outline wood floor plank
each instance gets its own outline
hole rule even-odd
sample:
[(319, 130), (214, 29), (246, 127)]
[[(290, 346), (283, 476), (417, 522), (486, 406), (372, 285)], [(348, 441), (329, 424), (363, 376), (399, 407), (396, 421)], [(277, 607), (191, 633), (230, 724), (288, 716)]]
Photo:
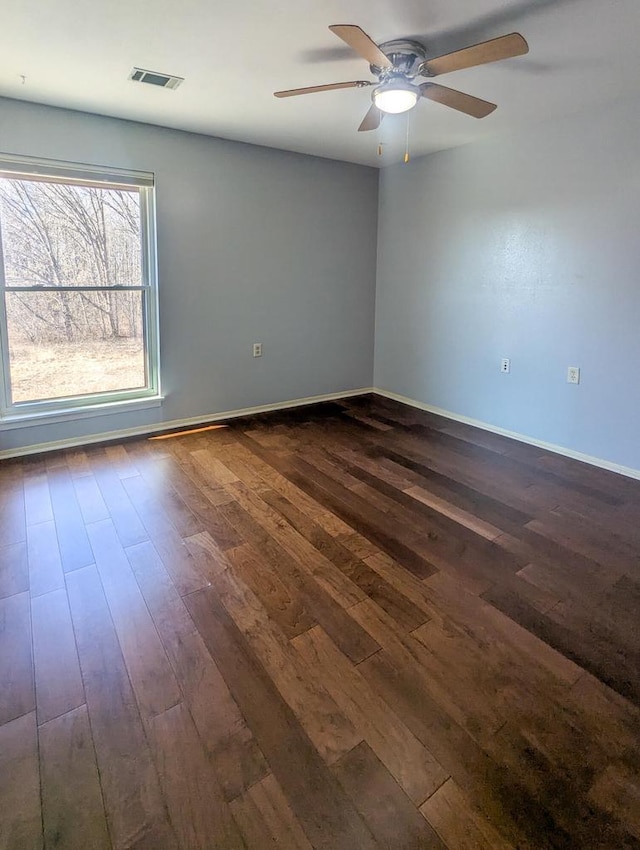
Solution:
[(531, 841), (514, 821), (512, 807), (521, 805), (534, 806), (534, 802), (517, 785), (484, 751), (432, 698), (411, 669), (401, 668), (383, 651), (362, 662), (359, 668), (372, 687), (380, 694), (405, 724), (435, 757), (443, 767), (470, 796), (472, 801), (483, 809), (502, 835), (517, 846), (539, 850), (534, 835)]
[(296, 716), (322, 757), (329, 763), (335, 760), (354, 747), (362, 738), (353, 725), (340, 711), (335, 703), (300, 656), (295, 653), (284, 636), (269, 620), (266, 610), (254, 594), (228, 570), (214, 579), (213, 587), (230, 615), (284, 699)]
[(208, 586), (209, 582), (205, 572), (201, 569), (197, 558), (191, 550), (188, 543), (171, 527), (167, 526), (162, 532), (152, 534), (153, 545), (170, 575), (178, 591), (182, 596)]
[(206, 584), (208, 586), (210, 577), (215, 576), (227, 568), (229, 561), (222, 549), (216, 542), (208, 531), (204, 531), (194, 535), (184, 538), (185, 545), (196, 563), (197, 567), (202, 575), (207, 579)]
[(440, 473), (428, 466), (417, 463), (385, 446), (377, 449), (368, 451), (367, 455), (375, 461), (385, 473), (389, 470), (407, 477), (411, 486), (417, 486), (443, 502), (505, 531), (522, 526), (532, 518), (532, 514), (519, 509), (509, 502), (495, 499), (446, 475)]
[(29, 526), (27, 530), (27, 545), (30, 594), (34, 597), (56, 590), (64, 588), (64, 575), (58, 543), (58, 538), (54, 521), (47, 521), (33, 526)]
[(363, 498), (353, 493), (347, 495), (342, 488), (326, 475), (301, 459), (293, 458), (295, 469), (290, 475), (293, 481), (302, 489), (319, 500), (359, 532), (374, 542), (382, 550), (399, 561), (410, 571), (422, 578), (432, 575), (436, 568), (403, 541), (402, 529), (390, 522), (383, 512), (371, 507)]
[(87, 536), (83, 519), (69, 471), (65, 465), (57, 467), (49, 472), (48, 478), (60, 556), (65, 573), (94, 563), (93, 554)]
[(504, 531), (500, 528), (476, 517), (472, 514), (455, 507), (442, 499), (432, 495), (422, 487), (415, 486), (406, 488), (403, 492), (420, 502), (428, 506), (444, 516), (465, 527), (487, 540), (493, 540)]
[(121, 483), (131, 504), (135, 506), (135, 510), (146, 532), (146, 536), (152, 539), (165, 533), (168, 526), (177, 533), (177, 529), (164, 509), (160, 497), (160, 493), (156, 494), (155, 489), (142, 479), (141, 475), (136, 475), (129, 478), (122, 479)]
[(31, 601), (37, 716), (40, 725), (85, 703), (84, 692), (66, 591), (62, 589), (36, 597)]
[(53, 513), (46, 470), (35, 470), (25, 475), (24, 482), (24, 491), (26, 522), (28, 526), (53, 520)]
[(446, 850), (445, 846), (431, 826), (420, 815), (367, 744), (363, 742), (337, 762), (332, 768), (340, 783), (352, 799), (380, 845), (384, 847), (401, 847), (407, 850)]
[[(640, 655), (637, 650), (620, 654), (615, 647), (609, 646), (596, 635), (585, 634), (582, 629), (572, 627), (570, 622), (558, 622), (550, 617), (551, 612), (547, 615), (542, 614), (508, 589), (494, 587), (484, 595), (484, 598), (527, 631), (533, 633), (544, 643), (554, 648), (562, 656), (566, 656), (579, 667), (586, 669), (595, 674), (616, 691), (634, 701), (636, 705), (640, 705)], [(617, 659), (614, 665), (613, 658)]]
[(241, 579), (258, 597), (272, 619), (282, 630), (286, 637), (291, 638), (303, 633), (315, 625), (315, 619), (306, 608), (304, 599), (297, 589), (288, 587), (270, 567), (268, 562), (249, 543), (228, 551), (227, 556), (235, 572)]
[(586, 730), (591, 740), (606, 748), (611, 754), (612, 758), (620, 761), (634, 759), (637, 754), (637, 742), (640, 738), (640, 709), (605, 685), (593, 675), (585, 673), (570, 687), (570, 699), (582, 709), (586, 724)]
[(65, 451), (64, 456), (65, 462), (71, 474), (72, 478), (79, 478), (91, 474), (91, 469), (86, 451), (80, 448), (73, 448)]
[(4, 487), (0, 489), (0, 547), (10, 546), (12, 544), (23, 542), (26, 538), (26, 521), (24, 491), (22, 480), (15, 482), (7, 481)]
[(464, 658), (460, 658), (453, 670), (449, 663), (429, 651), (426, 645), (416, 638), (415, 634), (406, 637), (396, 629), (393, 621), (370, 599), (352, 608), (352, 616), (373, 635), (397, 665), (414, 671), (417, 679), (426, 679), (429, 683), (429, 693), (456, 722), (480, 742), (494, 734), (504, 723), (506, 719), (495, 704), (483, 697), (487, 692), (491, 695), (496, 689), (489, 676), (482, 676), (483, 671), (467, 665)]
[(221, 742), (212, 753), (212, 758), (225, 800), (229, 802), (239, 797), (269, 774), (269, 767), (263, 754), (254, 736), (248, 726), (243, 722), (242, 728)]
[(5, 546), (0, 548), (0, 598), (9, 596), (29, 590), (29, 574), (28, 569), (27, 546), (23, 541)]
[(115, 850), (124, 850), (144, 840), (152, 846), (174, 849), (177, 845), (166, 815), (165, 807), (151, 755), (114, 627), (96, 568), (91, 567), (67, 573), (68, 593), (78, 648), (93, 738), (110, 835)]
[(372, 475), (367, 471), (356, 469), (358, 476), (364, 482), (351, 488), (371, 501), (378, 503), (380, 508), (399, 522), (405, 522), (414, 549), (440, 570), (454, 574), (458, 580), (463, 580), (469, 574), (490, 584), (503, 578), (523, 565), (516, 555), (504, 550), (493, 542), (501, 535), (501, 529), (476, 518), (466, 512), (457, 512), (454, 518), (426, 503), (424, 498), (416, 499), (402, 490), (398, 490), (388, 484), (385, 478)]
[(245, 796), (234, 801), (231, 807), (235, 818), (242, 832), (249, 850), (260, 850), (264, 847), (270, 845), (287, 850), (313, 850), (279, 785), (272, 774), (251, 788)]
[(141, 502), (148, 501), (162, 511), (163, 515), (168, 519), (182, 537), (186, 537), (199, 532), (205, 530), (202, 522), (187, 506), (184, 501), (174, 490), (171, 483), (171, 475), (165, 464), (163, 458), (158, 461), (144, 465), (142, 474), (125, 479), (123, 483), (129, 495), (137, 506)]
[[(394, 440), (388, 440), (383, 444), (367, 450), (366, 455), (380, 462), (382, 470), (390, 469), (406, 476), (417, 486), (431, 493), (462, 510), (506, 531), (519, 528), (535, 515), (539, 500), (529, 498), (528, 491), (506, 494), (494, 481), (488, 470), (484, 474), (472, 472), (466, 465), (430, 452), (428, 446), (426, 452), (420, 451), (426, 447), (415, 442), (408, 444), (401, 439), (397, 441), (394, 433)], [(553, 506), (557, 500), (551, 498), (547, 507)]]
[[(443, 665), (453, 671), (452, 675), (451, 698), (464, 704), (456, 695), (461, 684), (481, 702), (494, 706), (497, 716), (516, 721), (521, 728), (527, 728), (538, 741), (545, 741), (557, 751), (564, 749), (565, 743), (576, 752), (581, 751), (587, 744), (572, 727), (573, 721), (584, 713), (571, 701), (567, 684), (555, 678), (532, 657), (523, 657), (498, 635), (474, 622), (471, 628), (448, 622), (441, 625), (431, 621), (412, 634)], [(554, 724), (548, 724), (548, 716), (554, 716)], [(596, 748), (594, 743), (591, 754), (595, 758)], [(486, 736), (480, 740), (486, 742)]]
[(423, 815), (435, 829), (447, 846), (459, 850), (513, 850), (513, 845), (503, 839), (486, 818), (472, 808), (465, 796), (453, 779), (449, 779), (419, 808)]
[(4, 850), (39, 850), (43, 847), (38, 756), (38, 745), (35, 712), (31, 712), (0, 725), (0, 847)]
[(624, 522), (621, 526), (624, 531), (624, 537), (616, 533), (616, 523), (611, 521), (616, 515), (607, 518), (610, 531), (601, 527), (602, 521), (594, 523), (592, 519), (588, 522), (581, 520), (579, 514), (561, 505), (538, 519), (533, 519), (527, 525), (563, 545), (567, 545), (572, 549), (600, 563), (615, 566), (624, 571), (632, 564), (638, 561), (636, 535), (632, 533), (630, 538), (628, 525)]
[(407, 438), (393, 431), (393, 439), (384, 440), (385, 455), (390, 450), (389, 456), (395, 461), (427, 477), (432, 473), (448, 478), (457, 484), (483, 495), (497, 502), (506, 504), (526, 514), (542, 509), (555, 507), (560, 501), (557, 493), (540, 492), (531, 486), (532, 476), (525, 478), (521, 477), (515, 481), (506, 473), (495, 470), (488, 463), (478, 462), (466, 457), (464, 462), (453, 452), (432, 445), (430, 441), (412, 436)]
[(343, 712), (363, 735), (369, 745), (413, 802), (418, 805), (430, 796), (449, 776), (432, 755), (414, 736), (360, 674), (339, 651), (319, 626), (306, 633), (296, 638), (292, 643), (310, 665), (320, 673), (323, 682)]
[(330, 560), (358, 587), (368, 596), (372, 598), (408, 631), (416, 628), (425, 621), (423, 614), (408, 598), (399, 593), (382, 578), (359, 559), (354, 557), (352, 552), (308, 518), (285, 498), (267, 489), (260, 493), (261, 497), (276, 510), (301, 534)]
[(246, 847), (250, 850), (262, 850), (266, 842), (270, 842), (272, 846), (278, 846), (276, 842), (281, 836), (269, 834), (269, 830), (259, 810), (253, 801), (247, 796), (242, 796), (232, 801), (230, 807), (236, 822), (242, 834)]
[(204, 744), (213, 753), (221, 743), (242, 730), (244, 723), (242, 716), (221, 675), (197, 631), (196, 627), (153, 546), (147, 542), (127, 549), (127, 555), (155, 624)]
[(29, 592), (23, 592), (0, 600), (0, 683), (0, 725), (35, 710), (35, 694)]
[(103, 499), (121, 542), (124, 547), (138, 543), (148, 539), (148, 534), (130, 500), (116, 471), (109, 460), (105, 450), (94, 448), (89, 457), (90, 466)]
[(202, 590), (187, 597), (187, 605), (211, 653), (214, 657), (303, 829), (314, 847), (338, 850), (376, 848), (376, 843), (351, 803), (341, 790), (269, 678), (250, 652), (241, 634), (211, 590)]
[(522, 729), (518, 729), (514, 723), (508, 722), (489, 744), (492, 757), (504, 766), (530, 802), (513, 811), (521, 826), (538, 834), (550, 833), (558, 846), (576, 846), (593, 848), (606, 847), (638, 848), (640, 843), (629, 831), (629, 824), (622, 824), (616, 817), (586, 797), (594, 772), (594, 765), (589, 753), (588, 763), (584, 758), (574, 761), (570, 782), (561, 781), (563, 759), (546, 751)]
[(39, 731), (39, 744), (42, 790), (43, 828), (46, 847), (63, 847), (67, 850), (110, 850), (111, 842), (109, 838), (87, 709), (83, 705), (40, 726)]
[(228, 502), (230, 498), (224, 489), (215, 482), (211, 482), (207, 477), (201, 465), (193, 455), (186, 440), (183, 438), (170, 441), (171, 456), (176, 460), (182, 471), (206, 498), (212, 504), (216, 506)]
[(555, 453), (544, 452), (537, 459), (536, 466), (560, 476), (565, 483), (582, 482), (587, 481), (592, 482), (595, 487), (619, 499), (626, 500), (637, 498), (637, 487), (633, 480), (604, 469), (592, 466), (585, 463), (576, 463), (571, 459)]
[(226, 800), (234, 799), (267, 774), (268, 768), (265, 759), (228, 688), (161, 562), (150, 543), (144, 543), (127, 550), (127, 554), (180, 685), (185, 701), (189, 708), (203, 746), (211, 757)]
[(585, 604), (593, 603), (602, 591), (616, 582), (623, 575), (618, 568), (614, 571), (526, 527), (517, 532), (517, 536), (505, 534), (496, 539), (495, 544), (514, 554), (523, 562), (536, 565), (542, 574), (552, 575), (548, 584), (538, 584), (556, 593), (562, 598), (577, 596), (584, 600)]
[(135, 448), (139, 446), (142, 450), (144, 456), (144, 449), (146, 442), (144, 439), (127, 445), (107, 445), (105, 448), (105, 453), (114, 470), (120, 479), (124, 479), (138, 475), (139, 471), (134, 459), (135, 455)]
[(64, 450), (56, 449), (45, 454), (43, 458), (43, 464), (45, 469), (49, 472), (62, 468), (67, 469), (66, 459)]
[(312, 575), (339, 604), (346, 608), (365, 597), (364, 594), (327, 558), (294, 529), (282, 521), (278, 514), (258, 496), (250, 492), (243, 484), (229, 485), (229, 489), (240, 505), (257, 523), (261, 525), (274, 540), (297, 561), (305, 571)]
[[(420, 437), (438, 454), (454, 459), (458, 456), (464, 458), (465, 466), (481, 475), (483, 470), (491, 470), (491, 476), (506, 501), (511, 502), (516, 489), (522, 491), (524, 498), (536, 507), (552, 508), (556, 504), (569, 500), (581, 491), (585, 492), (590, 489), (579, 485), (571, 490), (565, 487), (563, 481), (557, 476), (534, 469), (526, 462), (521, 461), (512, 453), (497, 453), (479, 446), (475, 446), (429, 427), (414, 425), (409, 430), (411, 434)], [(591, 490), (590, 495), (600, 497), (595, 490)]]
[(312, 575), (305, 571), (299, 561), (294, 558), (235, 502), (223, 508), (242, 536), (260, 553), (262, 559), (268, 561), (269, 569), (276, 574), (292, 596), (300, 594), (305, 607), (309, 613), (325, 630), (339, 647), (353, 662), (357, 663), (378, 650), (379, 646), (369, 634), (350, 617), (341, 604), (336, 604), (327, 589), (316, 581), (316, 574)]
[(356, 532), (348, 532), (343, 534), (338, 535), (337, 539), (343, 546), (351, 551), (358, 559), (363, 560), (370, 556), (380, 554), (379, 548), (373, 543), (366, 538)]
[(90, 474), (85, 474), (80, 477), (74, 477), (73, 482), (76, 495), (85, 524), (101, 521), (109, 518), (109, 512), (96, 481), (94, 477)]
[[(583, 669), (573, 661), (539, 638), (535, 633), (526, 629), (492, 604), (475, 603), (450, 577), (442, 573), (428, 580), (431, 601), (450, 616), (460, 616), (461, 611), (473, 612), (484, 628), (496, 636), (500, 641), (519, 653), (521, 658), (535, 659), (535, 664), (543, 667), (558, 681), (572, 685), (583, 673)], [(509, 587), (509, 592), (513, 595), (513, 589)]]
[(610, 765), (596, 781), (589, 792), (589, 798), (597, 805), (624, 821), (636, 838), (640, 840), (640, 783), (636, 774), (624, 766), (618, 766)]
[[(532, 562), (521, 568), (516, 575), (537, 590), (549, 597), (555, 597), (556, 603), (574, 596), (574, 592), (582, 596), (589, 583), (589, 579), (586, 575), (583, 585), (578, 589), (572, 576), (548, 563)], [(539, 608), (544, 614), (553, 605), (543, 608)]]
[(365, 557), (365, 563), (380, 575), (401, 594), (407, 598), (426, 615), (427, 620), (438, 616), (438, 608), (433, 604), (430, 589), (430, 583), (421, 581), (405, 569), (397, 562), (384, 553), (378, 551), (376, 554)]
[(145, 471), (145, 479), (147, 483), (155, 482), (161, 486), (170, 486), (177, 496), (195, 518), (196, 527), (191, 528), (192, 520), (188, 524), (182, 523), (176, 526), (183, 537), (188, 537), (203, 530), (209, 533), (220, 547), (224, 549), (238, 545), (241, 541), (208, 496), (198, 488), (175, 460), (169, 457), (160, 459)]
[(266, 482), (253, 462), (251, 457), (247, 458), (245, 449), (235, 441), (220, 448), (215, 454), (226, 468), (236, 475), (238, 481), (243, 483), (253, 492), (262, 495), (263, 492), (271, 489), (268, 483)]
[(358, 560), (353, 557), (352, 552), (345, 547), (319, 523), (313, 518), (308, 516), (303, 510), (280, 493), (266, 486), (259, 491), (262, 499), (268, 504), (307, 540), (337, 566), (341, 568), (353, 564)]
[(249, 436), (248, 431), (237, 435), (240, 444), (245, 450), (245, 459), (256, 467), (264, 481), (268, 484), (271, 490), (279, 494), (296, 506), (329, 534), (334, 537), (345, 534), (353, 533), (353, 529), (298, 487), (293, 484), (275, 468), (263, 459), (270, 456)]
[(111, 521), (107, 520), (87, 526), (97, 566), (118, 638), (143, 720), (165, 711), (182, 700), (180, 690), (154, 624)]
[(204, 475), (214, 486), (220, 487), (224, 487), (225, 484), (234, 483), (240, 480), (237, 475), (222, 462), (214, 453), (207, 449), (201, 449), (191, 453), (193, 457), (201, 467)]
[[(613, 551), (619, 551), (635, 560), (635, 554), (640, 544), (640, 531), (634, 522), (638, 506), (626, 504), (608, 509), (587, 504), (575, 509), (560, 505), (543, 518), (553, 517), (554, 521), (561, 522), (570, 530), (573, 538), (579, 540), (584, 536), (591, 543), (599, 538), (600, 546), (608, 544)], [(605, 553), (604, 562), (608, 560)], [(629, 565), (627, 561), (625, 570)]]
[(185, 850), (208, 850), (212, 847), (223, 847), (232, 850), (241, 850), (245, 845), (224, 798), (210, 759), (203, 750), (188, 709), (182, 703), (151, 719), (149, 726), (151, 744), (169, 813), (181, 847)]

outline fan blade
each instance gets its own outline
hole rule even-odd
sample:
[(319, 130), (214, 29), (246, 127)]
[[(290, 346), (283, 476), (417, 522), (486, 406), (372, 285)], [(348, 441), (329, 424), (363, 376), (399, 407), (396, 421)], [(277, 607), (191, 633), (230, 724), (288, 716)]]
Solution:
[(359, 132), (373, 130), (377, 129), (380, 125), (384, 116), (384, 115), (373, 103), (365, 116), (358, 129)]
[(514, 33), (497, 38), (478, 44), (423, 62), (421, 66), (421, 72), (427, 76), (435, 76), (446, 73), (510, 58), (528, 53), (529, 49), (527, 42), (520, 34)]
[(393, 69), (393, 64), (366, 33), (359, 27), (355, 25), (332, 25), (328, 28), (346, 43), (371, 65), (381, 68)]
[(456, 90), (452, 89), (433, 83), (425, 83), (420, 86), (422, 96), (431, 100), (452, 108), (476, 118), (481, 118), (485, 117), (494, 111), (497, 107), (497, 105)]
[(316, 86), (274, 92), (274, 96), (280, 98), (325, 91), (344, 89), (357, 87), (358, 88), (372, 85), (373, 83), (369, 81), (352, 81)]

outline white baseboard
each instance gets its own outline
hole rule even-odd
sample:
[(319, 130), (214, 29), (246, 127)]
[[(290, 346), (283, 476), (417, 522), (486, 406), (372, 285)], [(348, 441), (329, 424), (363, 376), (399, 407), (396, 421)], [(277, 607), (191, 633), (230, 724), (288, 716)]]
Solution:
[(640, 470), (618, 464), (582, 453), (565, 447), (539, 440), (530, 436), (504, 429), (491, 424), (455, 413), (379, 388), (373, 388), (372, 392), (379, 395), (427, 412), (439, 415), (446, 418), (466, 424), (540, 448), (548, 451), (635, 479), (640, 479)]
[(145, 435), (157, 434), (176, 429), (194, 427), (223, 420), (298, 407), (326, 401), (331, 401), (370, 393), (374, 393), (389, 399), (497, 434), (573, 459), (635, 479), (640, 480), (640, 470), (618, 464), (537, 439), (530, 436), (504, 429), (488, 423), (445, 410), (381, 388), (367, 387), (239, 409), (160, 423), (49, 442), (0, 451), (0, 460), (40, 453)]
[(205, 415), (130, 428), (26, 446), (8, 450), (0, 451), (0, 460), (13, 458), (68, 448), (76, 448), (81, 446), (145, 435), (158, 434), (176, 429), (194, 427), (218, 421), (232, 419), (265, 412), (270, 412), (361, 395), (373, 392), (372, 388), (368, 387), (308, 397)]

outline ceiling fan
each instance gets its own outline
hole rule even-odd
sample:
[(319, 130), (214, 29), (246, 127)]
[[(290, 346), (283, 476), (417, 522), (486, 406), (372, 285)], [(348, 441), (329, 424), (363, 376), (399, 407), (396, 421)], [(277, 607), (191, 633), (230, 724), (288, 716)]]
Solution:
[(404, 113), (414, 107), (420, 98), (427, 98), (477, 118), (484, 118), (496, 109), (496, 105), (465, 93), (430, 82), (414, 83), (417, 76), (430, 78), (451, 72), (526, 54), (529, 50), (527, 42), (520, 34), (514, 33), (500, 37), (434, 58), (427, 58), (425, 47), (419, 42), (408, 39), (396, 39), (377, 45), (358, 25), (331, 25), (329, 29), (369, 63), (371, 73), (377, 77), (377, 82), (365, 80), (350, 81), (274, 92), (275, 96), (280, 98), (340, 89), (375, 86), (372, 93), (372, 104), (359, 127), (359, 131), (377, 130), (385, 114)]

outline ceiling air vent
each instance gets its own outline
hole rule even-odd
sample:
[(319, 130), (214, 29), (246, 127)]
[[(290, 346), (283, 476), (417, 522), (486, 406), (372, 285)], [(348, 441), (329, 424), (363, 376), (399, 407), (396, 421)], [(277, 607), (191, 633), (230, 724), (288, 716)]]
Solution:
[(170, 89), (175, 89), (185, 80), (183, 78), (139, 68), (134, 68), (128, 78), (133, 81)]

